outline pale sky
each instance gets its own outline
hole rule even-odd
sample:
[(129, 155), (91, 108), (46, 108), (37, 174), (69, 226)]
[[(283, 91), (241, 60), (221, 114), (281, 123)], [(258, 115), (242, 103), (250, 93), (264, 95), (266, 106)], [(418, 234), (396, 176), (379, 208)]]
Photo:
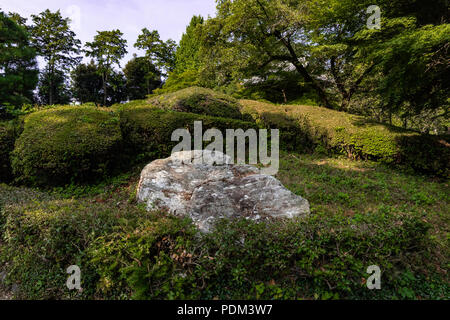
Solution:
[(62, 16), (72, 18), (72, 29), (83, 44), (92, 40), (97, 31), (120, 29), (124, 34), (127, 44), (128, 55), (122, 60), (121, 67), (131, 58), (133, 53), (144, 55), (133, 46), (142, 28), (154, 29), (158, 30), (162, 39), (166, 40), (170, 38), (178, 42), (181, 38), (182, 34), (193, 15), (201, 15), (206, 18), (215, 14), (215, 0), (92, 0), (0, 0), (0, 9), (5, 12), (17, 12), (22, 16), (28, 18), (33, 14), (37, 14), (47, 9), (53, 12), (60, 9)]

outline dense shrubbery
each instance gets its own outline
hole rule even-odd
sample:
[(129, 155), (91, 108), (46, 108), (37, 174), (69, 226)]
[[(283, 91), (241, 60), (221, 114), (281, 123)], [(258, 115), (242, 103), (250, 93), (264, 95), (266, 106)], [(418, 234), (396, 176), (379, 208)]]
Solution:
[(212, 90), (198, 87), (189, 88), (170, 93), (159, 95), (150, 99), (149, 103), (162, 109), (175, 111), (192, 113), (211, 116), (245, 120), (240, 111), (238, 101), (227, 95), (216, 92)]
[[(315, 215), (301, 221), (282, 221), (259, 224), (244, 220), (220, 222), (215, 233), (199, 237), (196, 230), (188, 220), (146, 211), (133, 205), (120, 206), (83, 200), (49, 200), (38, 203), (7, 206), (2, 212), (5, 244), (1, 256), (3, 261), (11, 261), (8, 268), (10, 281), (20, 282), (23, 297), (32, 298), (96, 298), (179, 299), (202, 298), (242, 299), (345, 298), (356, 296), (398, 298), (395, 287), (412, 264), (420, 267), (424, 248), (430, 244), (427, 234), (428, 225), (419, 217), (374, 214), (370, 215), (357, 215), (352, 218), (326, 215)], [(71, 264), (78, 264), (83, 271), (82, 293), (70, 293), (63, 287), (67, 276), (64, 270)], [(383, 269), (383, 291), (369, 292), (365, 286), (366, 268), (374, 263)]]
[(121, 144), (121, 135), (118, 118), (109, 112), (89, 107), (76, 107), (62, 107), (36, 112), (25, 117), (24, 130), (21, 136), (17, 139), (15, 148), (12, 154), (12, 165), (14, 173), (18, 180), (33, 185), (44, 185), (67, 184), (73, 181), (80, 181), (91, 180), (106, 175), (113, 167), (113, 163)]
[(297, 150), (314, 147), (319, 151), (343, 153), (354, 159), (369, 159), (381, 161), (387, 163), (403, 164), (421, 172), (449, 177), (450, 150), (448, 137), (437, 137), (421, 135), (417, 133), (399, 128), (366, 120), (362, 117), (315, 106), (277, 106), (265, 103), (247, 100), (242, 100), (243, 107), (242, 111), (251, 115), (256, 121), (264, 126), (284, 127), (284, 136), (288, 139), (289, 143), (296, 144), (300, 142), (302, 146), (293, 146), (292, 149)]
[(10, 155), (14, 148), (15, 141), (19, 134), (22, 129), (22, 122), (19, 118), (15, 120), (5, 121), (0, 121), (0, 182), (6, 182), (12, 179), (12, 171), (10, 159)]
[[(171, 142), (172, 131), (181, 128), (188, 128), (192, 133), (194, 121), (202, 121), (204, 131), (210, 128), (217, 128), (223, 132), (227, 129), (242, 129), (257, 128), (280, 129), (280, 143), (282, 149), (290, 151), (342, 152), (352, 158), (372, 159), (388, 163), (405, 164), (417, 171), (449, 177), (450, 151), (448, 137), (423, 136), (413, 132), (368, 121), (361, 117), (318, 107), (306, 106), (279, 106), (242, 99), (242, 107), (232, 98), (206, 89), (190, 88), (170, 94), (152, 98), (161, 109), (142, 101), (135, 101), (125, 105), (117, 105), (110, 109), (97, 109), (89, 106), (75, 107), (54, 107), (29, 113), (25, 118), (23, 133), (18, 137), (22, 129), (22, 121), (2, 122), (0, 128), (0, 140), (2, 147), (0, 154), (0, 178), (6, 181), (11, 178), (11, 158), (13, 173), (19, 182), (34, 185), (52, 185), (91, 180), (107, 175), (124, 163), (134, 163), (167, 156), (178, 142)], [(207, 114), (223, 114), (227, 117), (214, 117)], [(191, 112), (180, 112), (187, 109)]]
[(241, 129), (246, 130), (250, 128), (259, 128), (254, 122), (246, 122), (229, 118), (214, 117), (190, 113), (169, 111), (163, 110), (146, 105), (139, 106), (125, 106), (119, 111), (120, 117), (121, 127), (125, 144), (131, 149), (130, 155), (140, 154), (146, 159), (153, 159), (170, 155), (171, 149), (180, 142), (172, 142), (171, 137), (174, 130), (182, 128), (189, 129), (193, 138), (193, 129), (195, 121), (202, 121), (203, 131), (212, 128), (218, 129), (224, 133), (226, 129)]

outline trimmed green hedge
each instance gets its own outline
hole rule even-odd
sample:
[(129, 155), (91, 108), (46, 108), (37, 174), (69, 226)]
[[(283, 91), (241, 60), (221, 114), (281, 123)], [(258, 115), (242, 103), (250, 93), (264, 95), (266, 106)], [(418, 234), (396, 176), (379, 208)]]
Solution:
[(281, 127), (281, 145), (288, 144), (295, 150), (312, 150), (344, 154), (353, 159), (367, 159), (379, 161), (391, 164), (401, 164), (411, 168), (418, 172), (440, 176), (447, 178), (450, 177), (450, 136), (440, 137), (423, 135), (397, 127), (387, 125), (368, 120), (363, 117), (315, 106), (280, 106), (249, 100), (240, 100), (243, 107), (242, 112), (251, 115), (257, 123), (267, 127)]
[(247, 122), (234, 119), (226, 118), (213, 117), (191, 113), (168, 111), (144, 105), (139, 106), (125, 106), (119, 111), (120, 117), (120, 123), (125, 144), (130, 150), (127, 152), (132, 155), (140, 154), (146, 160), (169, 156), (172, 150), (179, 142), (172, 142), (171, 137), (174, 130), (184, 128), (188, 129), (193, 137), (194, 121), (202, 121), (203, 133), (208, 129), (215, 128), (219, 130), (224, 134), (225, 139), (225, 129), (242, 129), (245, 131), (250, 128), (259, 129), (258, 125), (252, 122)]
[(195, 87), (189, 87), (191, 88), (184, 89), (171, 93), (159, 95), (152, 98), (147, 102), (161, 109), (182, 112), (192, 113), (210, 116), (236, 119), (241, 120), (249, 120), (248, 118), (244, 118), (240, 111), (240, 106), (238, 101), (230, 96), (216, 92), (210, 89)]
[(36, 112), (25, 117), (24, 130), (16, 142), (15, 148), (12, 154), (12, 166), (14, 174), (18, 181), (32, 185), (40, 185), (47, 186), (51, 185), (68, 184), (72, 182), (90, 181), (108, 174), (114, 167), (115, 161), (120, 151), (122, 140), (118, 118), (113, 113), (91, 107), (75, 106), (68, 106)]
[(11, 153), (14, 149), (15, 141), (19, 134), (22, 129), (22, 122), (19, 118), (15, 120), (5, 121), (0, 121), (0, 182), (9, 182), (12, 178), (12, 171), (10, 157)]

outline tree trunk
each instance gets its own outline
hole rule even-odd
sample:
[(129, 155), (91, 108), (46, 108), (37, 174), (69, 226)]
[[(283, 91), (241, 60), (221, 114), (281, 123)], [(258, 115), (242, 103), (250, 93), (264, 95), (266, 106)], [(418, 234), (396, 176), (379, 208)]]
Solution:
[(305, 80), (311, 84), (313, 88), (317, 93), (318, 94), (323, 106), (328, 108), (332, 108), (331, 104), (328, 99), (326, 94), (323, 89), (310, 75), (307, 71), (298, 61), (291, 61), (295, 67), (298, 72), (303, 76)]
[(289, 52), (291, 58), (290, 62), (293, 64), (296, 69), (304, 78), (308, 82), (312, 85), (313, 89), (317, 92), (322, 103), (324, 107), (331, 108), (332, 107), (325, 92), (318, 82), (314, 79), (311, 76), (304, 66), (300, 63), (297, 55), (289, 40), (286, 40), (277, 30), (274, 35), (282, 42)]
[(106, 83), (107, 79), (107, 75), (106, 72), (104, 72), (102, 73), (103, 87), (104, 94), (103, 105), (106, 106), (107, 104), (107, 87)]
[(53, 66), (50, 65), (49, 68), (49, 101), (49, 105), (53, 105), (53, 72)]
[(53, 105), (53, 83), (51, 75), (50, 74), (49, 85), (49, 105)]

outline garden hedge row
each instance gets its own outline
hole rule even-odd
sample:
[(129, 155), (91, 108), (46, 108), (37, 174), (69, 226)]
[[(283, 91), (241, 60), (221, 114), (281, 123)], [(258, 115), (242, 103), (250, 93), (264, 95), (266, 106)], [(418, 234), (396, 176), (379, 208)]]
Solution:
[(46, 185), (67, 184), (73, 181), (91, 181), (96, 178), (106, 176), (114, 167), (117, 156), (120, 152), (122, 138), (118, 119), (113, 113), (92, 107), (74, 106), (68, 106), (36, 112), (25, 117), (23, 132), (17, 140), (11, 157), (13, 172), (19, 181), (30, 185)]
[(391, 164), (400, 164), (408, 166), (418, 172), (440, 176), (446, 178), (450, 177), (450, 137), (425, 135), (368, 120), (363, 117), (315, 106), (278, 106), (266, 103), (248, 100), (240, 100), (243, 106), (242, 113), (251, 115), (259, 124), (265, 127), (281, 127), (284, 132), (284, 143), (290, 144), (292, 149), (301, 150), (312, 150), (345, 154), (350, 158), (375, 160)]
[(125, 106), (119, 111), (121, 128), (123, 133), (124, 143), (130, 149), (129, 154), (135, 155), (139, 154), (146, 159), (152, 159), (169, 156), (172, 150), (179, 142), (172, 142), (171, 137), (174, 130), (182, 128), (189, 130), (193, 139), (194, 133), (194, 121), (202, 121), (203, 134), (207, 130), (213, 128), (220, 130), (223, 134), (225, 139), (225, 129), (243, 129), (244, 131), (251, 128), (260, 129), (254, 122), (249, 122), (228, 118), (214, 117), (192, 113), (169, 111), (163, 110), (149, 106), (142, 105), (140, 106)]
[(203, 131), (215, 127), (223, 132), (227, 129), (242, 129), (257, 128), (280, 129), (280, 148), (290, 151), (341, 152), (353, 158), (372, 159), (388, 163), (405, 164), (417, 171), (449, 178), (450, 148), (448, 137), (425, 136), (398, 128), (368, 121), (361, 117), (318, 107), (306, 106), (277, 106), (256, 101), (242, 100), (240, 108), (234, 99), (206, 89), (189, 88), (170, 94), (156, 97), (151, 100), (157, 107), (145, 101), (137, 101), (107, 109), (96, 108), (91, 106), (69, 106), (48, 109), (32, 113), (24, 117), (24, 124), (21, 120), (0, 123), (0, 180), (12, 179), (11, 170), (18, 182), (36, 186), (62, 185), (74, 182), (89, 182), (110, 174), (134, 163), (167, 156), (178, 142), (171, 142), (172, 131), (186, 127), (192, 134), (194, 121), (203, 121)]
[(240, 120), (251, 120), (251, 119), (244, 117), (240, 111), (240, 105), (238, 101), (232, 97), (209, 89), (197, 87), (191, 87), (171, 93), (164, 94), (153, 97), (148, 100), (148, 103), (162, 109), (175, 111), (192, 113), (217, 117), (237, 119)]
[(9, 159), (11, 158), (13, 173), (18, 182), (34, 186), (44, 186), (65, 185), (74, 182), (91, 182), (120, 170), (140, 161), (148, 161), (167, 156), (178, 142), (171, 142), (172, 131), (181, 128), (186, 128), (193, 132), (194, 121), (203, 121), (203, 132), (211, 128), (217, 128), (224, 133), (227, 128), (244, 129), (252, 128), (259, 129), (255, 123), (232, 119), (158, 109), (150, 105), (132, 103), (127, 105), (111, 109), (101, 109), (89, 106), (65, 106), (31, 113), (25, 117), (23, 133), (17, 138), (14, 149), (15, 128), (5, 125), (0, 126), (0, 138), (3, 146), (0, 161), (5, 176), (10, 177)]

